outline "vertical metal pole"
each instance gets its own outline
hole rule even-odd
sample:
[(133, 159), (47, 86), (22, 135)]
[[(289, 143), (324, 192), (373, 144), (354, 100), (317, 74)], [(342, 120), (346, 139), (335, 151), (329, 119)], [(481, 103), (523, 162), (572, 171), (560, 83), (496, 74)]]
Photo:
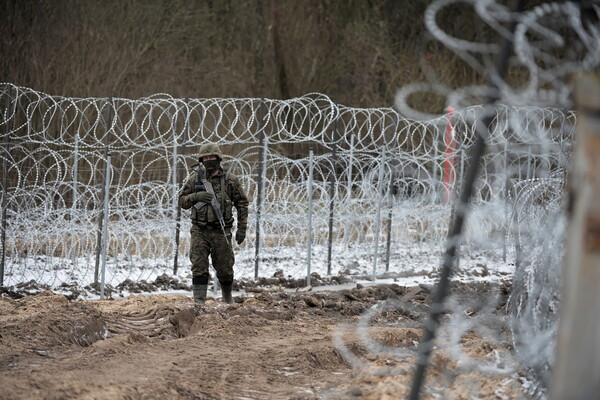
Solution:
[[(444, 137), (444, 142), (445, 148), (443, 170), (444, 170), (443, 189), (443, 203), (448, 205), (455, 197), (455, 190), (458, 190), (458, 185), (456, 184), (455, 169), (456, 140), (454, 127), (450, 114), (454, 112), (453, 107), (449, 106), (446, 109), (446, 125)], [(463, 166), (462, 162), (463, 158), (461, 156), (461, 180), (462, 178), (462, 170)]]
[(464, 178), (464, 173), (465, 155), (465, 151), (462, 147), (459, 153), (460, 155), (460, 183), (458, 184), (455, 183), (455, 187), (456, 197), (458, 197), (459, 191), (462, 186), (463, 186)]
[(531, 179), (531, 145), (528, 145), (527, 164), (527, 174), (526, 178), (527, 180)]
[(308, 207), (308, 213), (307, 217), (308, 221), (307, 234), (307, 274), (306, 285), (311, 287), (311, 268), (312, 246), (312, 229), (313, 195), (313, 171), (314, 153), (312, 148), (310, 148), (309, 153), (309, 164), (308, 183), (307, 187)]
[(508, 138), (507, 136), (504, 148), (504, 167), (505, 181), (503, 193), (504, 199), (504, 223), (503, 248), (503, 261), (506, 261), (507, 253), (507, 237), (509, 230), (509, 222), (508, 224), (509, 216), (509, 206), (508, 201), (509, 197), (508, 195), (510, 179), (508, 171)]
[(354, 132), (351, 134), (350, 145), (350, 151), (348, 169), (348, 179), (347, 188), (348, 200), (352, 199), (351, 198), (352, 188), (353, 159), (355, 136)]
[(381, 223), (381, 213), (383, 194), (383, 183), (385, 163), (385, 152), (386, 150), (384, 146), (381, 154), (379, 171), (378, 184), (378, 195), (377, 204), (376, 225), (375, 233), (374, 256), (374, 260), (372, 276), (373, 281), (377, 280), (376, 279), (376, 274), (378, 259), (378, 251), (379, 239)]
[(432, 188), (432, 202), (433, 204), (437, 203), (439, 197), (438, 190), (438, 163), (439, 151), (438, 147), (439, 143), (439, 135), (435, 134), (435, 138), (433, 140), (434, 153), (433, 170), (433, 181), (431, 186)]
[[(176, 120), (171, 119), (171, 130), (173, 137), (172, 163), (172, 209), (173, 215), (176, 219), (178, 200), (178, 146), (176, 123)], [(175, 239), (173, 236), (173, 240)]]
[[(178, 148), (176, 120), (177, 111), (175, 111), (174, 118), (171, 119), (171, 130), (173, 137), (172, 166), (172, 204), (171, 208), (175, 219), (175, 230), (173, 238), (173, 258), (175, 261), (175, 254), (177, 250), (178, 233), (177, 224), (178, 202)], [(176, 273), (177, 267), (174, 263), (174, 273)]]
[[(105, 123), (105, 165), (106, 165), (104, 177), (104, 186), (108, 178), (108, 167), (109, 145), (109, 137), (110, 127), (112, 126), (113, 110), (113, 106), (112, 97), (108, 97), (108, 117)], [(98, 278), (100, 266), (100, 262), (102, 242), (102, 236), (104, 220), (104, 215), (102, 210), (98, 219), (98, 230), (97, 235), (96, 254), (96, 258), (94, 274), (94, 284), (98, 284)]]
[(76, 216), (78, 200), (78, 183), (79, 143), (80, 138), (79, 136), (79, 132), (76, 132), (75, 136), (74, 151), (74, 155), (72, 175), (72, 196), (71, 219), (71, 223), (73, 224), (73, 228), (71, 232), (71, 257), (73, 266), (76, 266), (76, 254), (75, 233)]
[[(13, 99), (8, 92), (8, 103), (4, 120), (6, 121), (5, 152), (3, 163), (2, 190), (3, 190), (2, 199), (1, 228), (2, 228), (1, 239), (2, 249), (0, 263), (0, 286), (4, 286), (4, 279), (6, 255), (6, 227), (8, 199), (8, 159), (10, 155), (11, 136), (12, 130), (8, 121), (8, 117), (11, 116), (11, 104), (13, 104)], [(13, 130), (14, 128), (14, 121), (16, 118), (16, 98), (15, 96), (13, 111), (14, 115), (13, 122)]]
[(264, 164), (265, 151), (264, 147), (265, 139), (265, 104), (264, 99), (261, 98), (259, 105), (258, 115), (259, 129), (259, 144), (258, 167), (257, 190), (257, 200), (255, 240), (255, 265), (254, 278), (258, 279), (259, 268), (261, 231), (261, 218), (264, 184), (263, 177), (265, 165)]
[(327, 268), (327, 275), (331, 275), (332, 248), (333, 238), (334, 205), (335, 184), (336, 178), (337, 152), (338, 131), (337, 130), (338, 110), (336, 105), (335, 113), (336, 113), (333, 123), (332, 150), (331, 160), (332, 166), (332, 170), (330, 175), (329, 202), (329, 215), (328, 238), (328, 245)]
[[(459, 192), (459, 188), (464, 186), (464, 168), (466, 155), (465, 154), (465, 150), (461, 148), (460, 153), (460, 183), (456, 187), (456, 194), (455, 198), (459, 198), (460, 193)], [(460, 265), (461, 251), (460, 242), (457, 243), (455, 258), (454, 263), (454, 268), (457, 269), (461, 266)], [(457, 202), (454, 206), (458, 206)], [(462, 147), (462, 142), (461, 145)]]
[[(456, 150), (458, 146), (455, 148), (455, 151), (458, 155), (460, 162), (460, 167), (457, 173), (454, 174), (453, 190), (452, 194), (452, 198), (455, 199), (459, 198), (460, 192), (460, 188), (463, 187), (464, 167), (465, 151), (462, 147), (462, 142), (460, 145), (460, 149)], [(460, 264), (460, 244), (458, 243), (456, 247), (453, 268), (459, 268)], [(452, 204), (452, 208), (450, 217), (450, 221), (456, 220), (456, 209), (459, 205), (459, 202), (455, 201)]]
[[(347, 186), (345, 202), (346, 202), (346, 209), (350, 211), (350, 207), (352, 199), (352, 180), (353, 158), (355, 135), (352, 133), (350, 137), (350, 150), (348, 159), (347, 176)], [(343, 218), (344, 234), (344, 238), (343, 243), (345, 248), (347, 248), (351, 235), (349, 230), (352, 225), (352, 223), (348, 217)]]
[(390, 208), (388, 213), (387, 224), (387, 233), (386, 256), (386, 272), (389, 272), (390, 261), (391, 255), (391, 235), (392, 229), (393, 207), (393, 202), (390, 197)]
[(75, 138), (74, 149), (74, 157), (72, 175), (72, 208), (73, 212), (76, 210), (78, 201), (78, 174), (79, 152), (79, 132), (76, 132)]
[[(173, 274), (176, 275), (178, 271), (178, 264), (179, 248), (180, 240), (181, 218), (181, 208), (179, 205), (178, 199), (176, 199), (176, 219), (175, 242)], [(185, 98), (184, 117), (184, 124), (182, 144), (182, 148), (181, 157), (185, 156), (186, 143), (189, 136), (189, 98)], [(179, 181), (183, 183), (183, 173), (184, 169), (183, 166), (178, 169), (180, 163), (177, 163), (175, 169), (179, 171), (180, 177)]]
[(103, 221), (102, 241), (101, 252), (101, 271), (100, 294), (100, 299), (104, 300), (105, 280), (105, 275), (108, 246), (108, 225), (110, 184), (112, 177), (111, 160), (111, 156), (110, 152), (107, 156), (106, 167), (106, 176), (104, 190)]
[(262, 160), (263, 170), (261, 182), (262, 186), (263, 200), (264, 200), (266, 188), (267, 172), (267, 158), (269, 142), (269, 136), (265, 135), (263, 143), (262, 155), (263, 159)]
[[(387, 221), (386, 265), (386, 272), (389, 272), (389, 269), (391, 257), (391, 242), (393, 218), (394, 196), (396, 192), (394, 180), (395, 178), (395, 171), (391, 168), (389, 183), (389, 209)], [(396, 137), (399, 122), (397, 113), (393, 110), (393, 122), (394, 132), (393, 136), (394, 140), (394, 147), (393, 145), (394, 152), (398, 151), (398, 141)], [(434, 186), (437, 179), (437, 166), (434, 161), (434, 171), (436, 171), (436, 175), (434, 177)], [(436, 160), (437, 158), (437, 139), (436, 141)], [(434, 194), (434, 196), (438, 196)]]

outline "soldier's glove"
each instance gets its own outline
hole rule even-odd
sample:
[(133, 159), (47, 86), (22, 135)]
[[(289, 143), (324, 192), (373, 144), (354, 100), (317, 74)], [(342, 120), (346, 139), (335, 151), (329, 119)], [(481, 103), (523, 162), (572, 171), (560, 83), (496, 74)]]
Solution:
[(245, 239), (246, 235), (246, 227), (238, 227), (237, 231), (236, 232), (235, 239), (239, 246)]
[(212, 199), (212, 195), (209, 193), (205, 191), (201, 191), (192, 194), (191, 198), (194, 203), (201, 202), (206, 203), (210, 203)]

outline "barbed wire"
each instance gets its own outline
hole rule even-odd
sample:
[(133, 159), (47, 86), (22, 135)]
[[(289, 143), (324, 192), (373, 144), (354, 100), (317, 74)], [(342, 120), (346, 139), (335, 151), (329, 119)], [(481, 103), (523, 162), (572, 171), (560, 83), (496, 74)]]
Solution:
[[(316, 232), (323, 232), (328, 219), (329, 201), (336, 201), (333, 243), (367, 242), (375, 237), (375, 204), (380, 187), (395, 220), (394, 236), (408, 238), (402, 227), (414, 226), (417, 237), (427, 229), (437, 233), (429, 238), (440, 242), (453, 205), (442, 201), (443, 190), (457, 191), (468, 162), (466, 155), (475, 135), (474, 123), (485, 109), (476, 105), (426, 122), (404, 118), (391, 108), (359, 109), (335, 104), (323, 94), (313, 94), (290, 100), (232, 99), (174, 99), (162, 94), (136, 100), (91, 98), (77, 99), (50, 95), (4, 83), (1, 98), (10, 101), (0, 123), (4, 145), (2, 159), (8, 162), (7, 201), (8, 221), (6, 254), (27, 259), (40, 255), (71, 259), (94, 253), (96, 228), (101, 209), (106, 157), (110, 153), (112, 173), (109, 210), (111, 254), (166, 260), (172, 256), (177, 191), (195, 158), (196, 146), (208, 141), (224, 146), (226, 167), (239, 176), (254, 202), (250, 212), (255, 212), (261, 133), (265, 133), (266, 178), (262, 245), (268, 247), (291, 246), (302, 248), (306, 235), (306, 215), (308, 164), (307, 147), (316, 147), (314, 190)], [(507, 182), (522, 182), (537, 179), (560, 185), (569, 153), (575, 113), (551, 108), (497, 106), (489, 143), (494, 149), (484, 159), (474, 202), (478, 207), (507, 199)], [(482, 215), (481, 226), (506, 230), (505, 221), (486, 222)], [(188, 220), (184, 211), (182, 253), (186, 253)], [(452, 148), (448, 150), (446, 132), (448, 121), (453, 126)], [(316, 244), (326, 244), (326, 234), (315, 234)], [(383, 183), (378, 182), (379, 164), (384, 163)], [(259, 107), (264, 107), (264, 124), (260, 126)], [(27, 276), (10, 270), (10, 276)], [(252, 242), (254, 224), (249, 233)]]
[[(378, 228), (382, 222), (389, 224), (392, 245), (390, 271), (401, 272), (407, 268), (406, 252), (424, 242), (431, 253), (441, 253), (456, 196), (469, 162), (467, 155), (476, 137), (476, 124), (486, 112), (493, 115), (487, 140), (488, 151), (482, 159), (461, 250), (465, 254), (480, 251), (516, 266), (509, 309), (515, 347), (525, 360), (534, 348), (551, 348), (556, 318), (539, 308), (540, 302), (555, 310), (558, 299), (558, 269), (564, 223), (551, 225), (564, 217), (562, 195), (571, 154), (576, 116), (571, 107), (568, 73), (598, 64), (598, 26), (584, 23), (578, 6), (572, 3), (545, 4), (517, 16), (495, 1), (469, 1), (478, 16), (502, 37), (510, 34), (502, 25), (514, 18), (519, 18), (513, 39), (517, 64), (527, 69), (527, 84), (516, 88), (495, 79), (503, 104), (489, 108), (471, 103), (489, 92), (489, 87), (479, 86), (451, 89), (438, 82), (408, 84), (398, 92), (394, 108), (354, 108), (337, 104), (324, 94), (314, 93), (288, 100), (260, 99), (178, 99), (163, 93), (140, 99), (110, 98), (74, 98), (51, 95), (8, 83), (1, 84), (0, 159), (8, 167), (2, 185), (2, 201), (7, 215), (5, 284), (15, 284), (34, 278), (53, 287), (70, 280), (92, 280), (107, 158), (111, 156), (108, 253), (112, 262), (106, 282), (118, 283), (124, 279), (140, 280), (169, 270), (175, 249), (176, 197), (182, 181), (195, 161), (197, 147), (204, 142), (216, 142), (224, 148), (226, 168), (240, 177), (251, 198), (250, 220), (254, 222), (260, 205), (262, 220), (249, 224), (248, 241), (239, 249), (236, 276), (252, 276), (255, 262), (252, 244), (261, 228), (262, 262), (274, 258), (290, 275), (303, 276), (306, 258), (309, 149), (314, 148), (313, 233), (316, 272), (324, 273), (330, 208), (333, 203), (333, 259), (339, 272), (352, 260), (374, 258), (373, 243), (380, 243), (374, 254), (385, 254), (385, 232)], [(478, 72), (491, 74), (488, 59), (499, 51), (495, 44), (466, 42), (443, 31), (436, 22), (441, 10), (456, 4), (456, 0), (434, 1), (424, 16), (427, 29)], [(447, 326), (440, 345), (465, 368), (493, 374), (512, 374), (518, 365), (506, 354), (481, 367), (457, 348), (465, 331), (482, 328), (479, 322), (463, 318)], [(445, 97), (455, 110), (445, 115), (433, 115), (411, 108), (407, 97), (416, 92), (431, 92)], [(365, 314), (357, 331), (368, 350), (404, 358), (412, 349), (381, 347), (365, 330), (376, 312), (399, 305), (384, 303)], [(539, 352), (530, 365), (542, 382), (551, 362), (548, 352)], [(557, 59), (552, 53), (566, 41), (562, 29), (567, 29), (573, 37), (571, 59)], [(189, 217), (183, 211), (179, 254), (186, 255), (189, 248)], [(336, 346), (349, 362), (364, 367), (366, 362), (348, 351), (338, 336)], [(481, 318), (499, 320), (491, 303), (482, 306)], [(447, 306), (460, 315), (464, 304), (453, 298)], [(258, 204), (259, 174), (264, 180), (263, 202)], [(530, 337), (543, 338), (533, 348), (526, 343)]]
[[(560, 299), (560, 268), (563, 257), (566, 220), (564, 195), (565, 169), (553, 166), (568, 166), (572, 141), (570, 128), (549, 118), (544, 129), (532, 129), (531, 123), (538, 124), (542, 120), (515, 114), (508, 116), (506, 130), (514, 129), (516, 137), (506, 142), (497, 141), (497, 125), (489, 130), (487, 164), (481, 166), (482, 176), (474, 194), (474, 205), (470, 210), (467, 231), (462, 240), (468, 246), (485, 246), (475, 238), (479, 235), (483, 242), (511, 242), (515, 266), (510, 297), (507, 304), (508, 320), (496, 310), (496, 302), (481, 306), (488, 312), (478, 311), (473, 319), (464, 303), (452, 298), (444, 306), (453, 316), (442, 326), (443, 334), (435, 344), (445, 357), (449, 357), (460, 367), (454, 373), (476, 371), (482, 375), (499, 374), (506, 378), (505, 382), (515, 381), (515, 371), (524, 368), (532, 373), (531, 381), (522, 388), (537, 398), (544, 398), (551, 377), (557, 328), (557, 312)], [(465, 111), (488, 95), (527, 113), (531, 106), (573, 108), (571, 77), (574, 73), (598, 68), (600, 39), (600, 6), (594, 3), (555, 2), (542, 4), (522, 13), (511, 12), (508, 7), (493, 0), (476, 1), (438, 0), (429, 5), (425, 14), (424, 22), (431, 36), (453, 52), (477, 73), (490, 79), (492, 85), (475, 85), (456, 89), (447, 87), (434, 73), (435, 67), (422, 63), (429, 82), (408, 84), (399, 90), (395, 100), (396, 109), (404, 115), (418, 120), (431, 121), (437, 116), (412, 108), (409, 97), (417, 93), (446, 98), (445, 103)], [(501, 79), (491, 60), (502, 52), (498, 44), (463, 40), (440, 28), (442, 12), (460, 7), (470, 6), (485, 25), (499, 36), (509, 39), (513, 44), (515, 57), (510, 59), (509, 79)], [(477, 332), (483, 330), (481, 336), (495, 342), (496, 354), (489, 365), (466, 354), (462, 342), (468, 332)], [(481, 215), (487, 212), (501, 220), (510, 219), (508, 235), (494, 238), (494, 230)], [(509, 329), (512, 333), (512, 343), (516, 351), (517, 359), (510, 352), (498, 351), (506, 339), (500, 333)], [(504, 187), (507, 200), (485, 203), (486, 186), (492, 193), (498, 193), (494, 189)], [(433, 378), (427, 387), (428, 393), (442, 395), (452, 383), (446, 382), (446, 388), (440, 388), (439, 380)], [(478, 397), (481, 388), (476, 381), (468, 386), (473, 397)], [(353, 365), (364, 368), (363, 361), (346, 357)], [(531, 168), (541, 170), (544, 178), (532, 177)], [(514, 34), (507, 28), (512, 20), (517, 22)], [(338, 349), (344, 354), (344, 344), (337, 342)], [(514, 172), (527, 178), (514, 180)], [(493, 321), (497, 329), (484, 329)], [(499, 387), (495, 395), (504, 398)], [(375, 338), (369, 337), (366, 342), (375, 342)], [(394, 351), (386, 354), (394, 358)], [(509, 83), (521, 80), (519, 85)], [(488, 132), (487, 126), (479, 132)]]

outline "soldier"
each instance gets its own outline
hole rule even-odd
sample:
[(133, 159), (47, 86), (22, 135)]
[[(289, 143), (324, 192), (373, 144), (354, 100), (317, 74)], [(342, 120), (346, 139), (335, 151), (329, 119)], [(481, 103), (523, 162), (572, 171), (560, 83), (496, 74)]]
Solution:
[[(217, 144), (204, 144), (200, 146), (198, 158), (201, 165), (188, 176), (179, 195), (179, 205), (184, 209), (191, 209), (192, 226), (191, 230), (190, 259), (192, 263), (192, 269), (193, 297), (195, 302), (204, 303), (207, 295), (209, 272), (209, 254), (211, 259), (222, 289), (223, 299), (226, 303), (232, 303), (233, 266), (235, 261), (232, 246), (231, 228), (234, 222), (232, 207), (236, 207), (237, 215), (237, 228), (235, 236), (236, 243), (240, 244), (244, 241), (246, 234), (248, 210), (248, 200), (237, 176), (228, 172), (221, 167), (222, 154)], [(210, 183), (219, 206), (215, 207), (211, 204), (213, 197), (202, 180), (204, 179)], [(222, 213), (222, 221), (217, 217)]]

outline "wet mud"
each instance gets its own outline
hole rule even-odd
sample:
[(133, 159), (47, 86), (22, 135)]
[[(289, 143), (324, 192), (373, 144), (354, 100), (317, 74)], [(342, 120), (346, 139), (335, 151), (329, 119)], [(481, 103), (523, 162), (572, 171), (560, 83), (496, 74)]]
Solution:
[[(415, 361), (414, 353), (422, 334), (422, 328), (429, 311), (430, 292), (428, 287), (404, 287), (391, 284), (356, 288), (333, 292), (258, 291), (249, 295), (237, 296), (231, 305), (212, 300), (203, 305), (195, 304), (188, 295), (133, 295), (121, 300), (74, 301), (48, 291), (17, 299), (7, 297), (0, 299), (0, 399), (289, 399), (404, 398), (408, 393)], [(448, 398), (472, 398), (473, 392), (480, 398), (523, 398), (523, 390), (517, 378), (483, 374), (476, 369), (466, 370), (442, 350), (432, 357), (424, 399), (435, 398), (437, 392), (444, 392)], [(491, 340), (475, 330), (469, 330), (462, 336), (461, 345), (471, 358), (485, 362), (499, 352), (511, 353), (510, 340)], [(507, 296), (510, 289), (481, 284), (454, 284), (451, 292), (473, 301), (464, 316), (472, 319), (481, 311), (477, 308), (493, 291)], [(502, 297), (493, 312), (503, 313)], [(452, 319), (450, 310), (444, 318)]]

